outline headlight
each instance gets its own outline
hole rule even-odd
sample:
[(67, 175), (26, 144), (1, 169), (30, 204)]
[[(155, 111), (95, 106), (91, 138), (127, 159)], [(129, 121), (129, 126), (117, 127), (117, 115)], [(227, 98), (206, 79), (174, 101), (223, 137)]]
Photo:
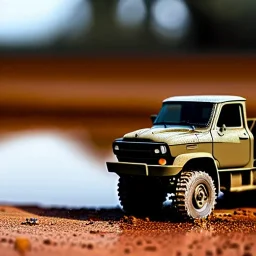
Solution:
[(117, 145), (115, 145), (114, 149), (117, 150), (119, 150), (119, 146)]
[(154, 151), (157, 155), (158, 153), (159, 155), (160, 151), (159, 149), (155, 149)]
[(164, 154), (168, 151), (167, 150), (166, 146), (160, 146), (161, 152), (163, 154)]

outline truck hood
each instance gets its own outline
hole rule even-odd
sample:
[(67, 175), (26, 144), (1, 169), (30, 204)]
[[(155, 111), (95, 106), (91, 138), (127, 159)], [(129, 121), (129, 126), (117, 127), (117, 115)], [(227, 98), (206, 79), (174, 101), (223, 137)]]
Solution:
[(151, 128), (147, 128), (141, 129), (128, 133), (124, 135), (124, 138), (135, 138), (149, 139), (156, 142), (164, 142), (170, 145), (184, 144), (191, 143), (198, 143), (198, 137), (195, 135), (198, 134), (198, 131), (194, 131), (187, 128), (159, 128), (153, 127)]

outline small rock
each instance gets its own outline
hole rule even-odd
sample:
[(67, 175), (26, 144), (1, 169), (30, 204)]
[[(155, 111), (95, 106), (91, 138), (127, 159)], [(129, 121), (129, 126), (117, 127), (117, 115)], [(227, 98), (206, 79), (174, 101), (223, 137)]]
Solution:
[(91, 229), (90, 234), (95, 234), (99, 233), (99, 230), (96, 231), (92, 230)]
[(138, 240), (136, 244), (138, 245), (142, 245), (142, 241), (140, 240)]
[(246, 251), (251, 250), (251, 245), (247, 244), (245, 245), (244, 246), (244, 250)]
[(213, 256), (213, 252), (209, 250), (207, 250), (205, 254), (207, 256)]
[(89, 249), (93, 249), (93, 243), (92, 245), (91, 243), (87, 245), (88, 250)]
[(188, 246), (189, 249), (193, 249), (193, 244), (191, 244), (189, 245)]
[(42, 242), (46, 245), (51, 245), (51, 240), (50, 239), (46, 239)]
[(237, 243), (231, 243), (229, 247), (235, 249), (237, 249), (241, 246)]
[(1, 242), (3, 243), (7, 242), (7, 239), (5, 238), (1, 238)]
[(129, 254), (131, 252), (129, 248), (125, 248), (124, 251), (125, 254)]
[(21, 255), (23, 256), (27, 252), (31, 250), (31, 244), (29, 240), (29, 239), (22, 237), (18, 237), (20, 238), (16, 238), (14, 245), (14, 249)]
[(245, 252), (242, 256), (253, 256), (253, 254), (249, 252)]
[(21, 223), (23, 225), (38, 225), (38, 220), (35, 218), (26, 218), (26, 221)]
[(133, 216), (130, 216), (128, 222), (131, 224), (135, 224), (137, 222), (137, 218)]
[(221, 255), (223, 252), (221, 248), (219, 247), (216, 248), (216, 253), (217, 255)]
[(156, 246), (150, 245), (152, 246), (146, 246), (144, 249), (144, 250), (149, 251), (156, 251), (157, 250)]

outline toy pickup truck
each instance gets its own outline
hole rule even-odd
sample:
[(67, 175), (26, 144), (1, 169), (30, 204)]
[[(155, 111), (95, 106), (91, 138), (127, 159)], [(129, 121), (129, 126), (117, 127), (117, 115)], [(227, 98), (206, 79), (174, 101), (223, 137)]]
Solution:
[(253, 132), (255, 125), (255, 119), (247, 119), (246, 112), (246, 99), (237, 96), (219, 95), (201, 95), (197, 96), (176, 96), (165, 99), (162, 103), (162, 107), (158, 115), (151, 115), (153, 124), (152, 128), (147, 128), (128, 133), (121, 138), (116, 139), (113, 143), (113, 152), (119, 161), (106, 163), (108, 171), (119, 175), (118, 191), (120, 202), (125, 212), (135, 215), (148, 215), (157, 213), (162, 207), (166, 199), (170, 199), (179, 216), (185, 219), (205, 218), (211, 214), (215, 207), (217, 198), (220, 192), (225, 190), (230, 192), (256, 189), (256, 170), (254, 162), (255, 157)]

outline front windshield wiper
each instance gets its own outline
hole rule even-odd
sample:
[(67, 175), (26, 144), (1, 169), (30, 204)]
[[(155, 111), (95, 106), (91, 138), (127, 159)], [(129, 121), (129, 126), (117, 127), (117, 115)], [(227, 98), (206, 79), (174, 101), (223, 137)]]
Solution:
[(157, 122), (153, 124), (156, 125), (168, 125), (177, 124), (172, 122), (168, 122), (160, 121), (162, 122)]
[(189, 125), (193, 128), (194, 131), (196, 127), (200, 127), (198, 128), (203, 127), (207, 127), (207, 124), (203, 123), (195, 123), (188, 121), (184, 121), (186, 120), (182, 121), (179, 123)]
[(195, 130), (195, 125), (192, 123), (186, 120), (183, 120), (178, 123), (180, 124), (184, 124), (190, 126), (191, 126), (192, 129)]
[(174, 123), (166, 122), (158, 122), (153, 124), (154, 125), (164, 125), (165, 129), (167, 126), (168, 125), (170, 125)]

